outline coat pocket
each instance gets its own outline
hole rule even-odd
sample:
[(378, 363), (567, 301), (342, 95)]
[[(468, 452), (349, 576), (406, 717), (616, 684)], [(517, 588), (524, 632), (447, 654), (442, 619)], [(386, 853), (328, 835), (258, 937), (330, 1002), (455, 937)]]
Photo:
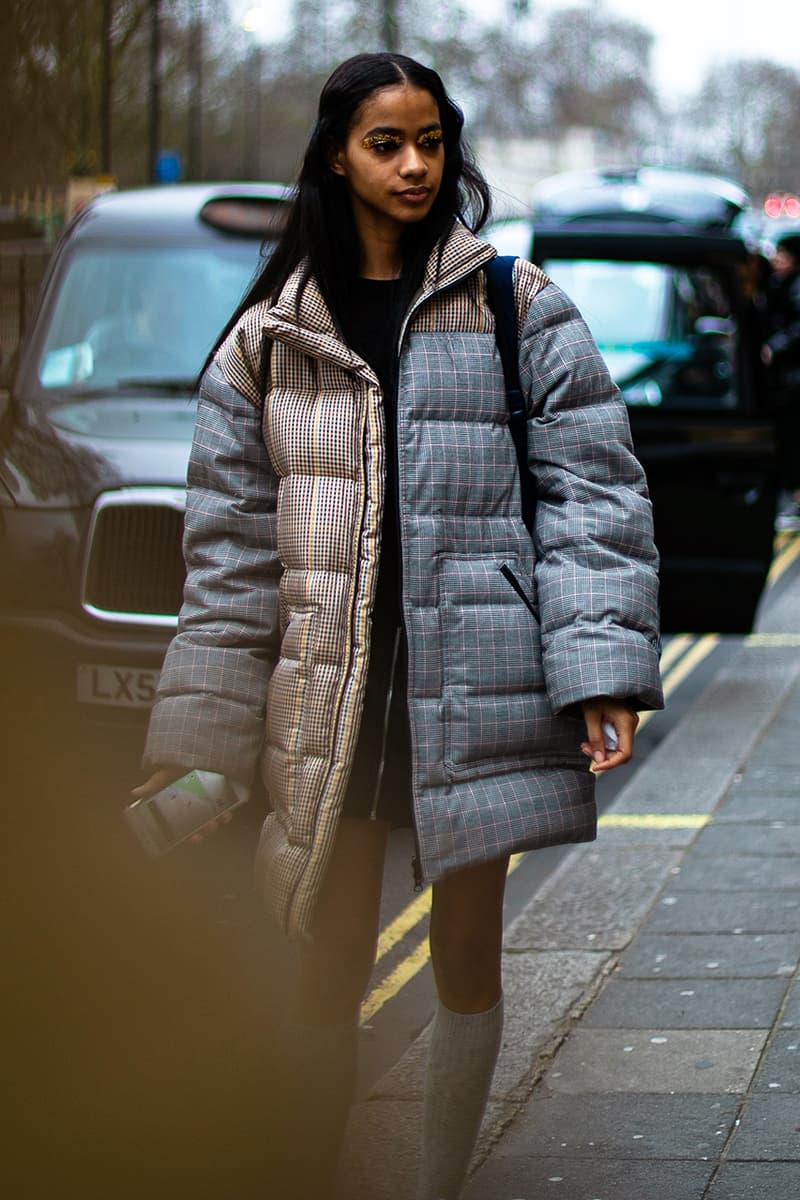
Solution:
[(504, 562), (500, 567), (500, 572), (517, 594), (534, 618), (538, 619), (538, 614), (531, 599), (530, 599), (517, 576), (508, 564)]
[[(544, 733), (552, 721), (544, 687), (539, 624), (532, 599), (521, 600), (525, 591), (514, 568), (517, 561), (499, 557), (451, 557), (442, 561), (440, 611), (442, 624), (443, 694), (445, 729), (445, 764), (450, 775), (459, 777), (512, 768), (535, 759)], [(503, 566), (516, 583), (511, 585)]]

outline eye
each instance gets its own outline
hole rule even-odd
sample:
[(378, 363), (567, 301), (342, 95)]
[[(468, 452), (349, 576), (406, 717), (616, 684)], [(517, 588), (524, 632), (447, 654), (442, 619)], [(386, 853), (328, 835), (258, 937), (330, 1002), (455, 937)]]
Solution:
[(428, 132), (420, 138), (418, 144), (422, 148), (428, 150), (434, 150), (443, 143), (443, 135), (441, 129), (436, 129)]

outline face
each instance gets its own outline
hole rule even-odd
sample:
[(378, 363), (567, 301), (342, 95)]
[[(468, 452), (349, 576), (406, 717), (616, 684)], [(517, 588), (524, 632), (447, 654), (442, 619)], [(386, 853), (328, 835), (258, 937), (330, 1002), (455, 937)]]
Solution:
[(770, 261), (775, 274), (781, 277), (791, 274), (797, 269), (798, 262), (793, 253), (788, 248), (779, 246), (776, 249)]
[(438, 106), (430, 92), (404, 83), (378, 90), (365, 101), (357, 112), (345, 143), (331, 158), (331, 169), (345, 179), (350, 193), (356, 225), (363, 240), (375, 235), (396, 238), (408, 224), (420, 221), (430, 212), (441, 184), (444, 162), (444, 151)]

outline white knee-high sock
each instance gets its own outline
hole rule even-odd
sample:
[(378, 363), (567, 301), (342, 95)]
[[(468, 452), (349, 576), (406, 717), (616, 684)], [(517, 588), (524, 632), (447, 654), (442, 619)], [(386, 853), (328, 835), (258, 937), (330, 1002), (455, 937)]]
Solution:
[(492, 1077), (501, 1044), (503, 1024), (503, 997), (492, 1009), (476, 1014), (463, 1014), (452, 1012), (439, 1003), (434, 1021), (424, 1091), (421, 1161), (418, 1179), (417, 1200), (457, 1200), (465, 1179), (487, 1101)]

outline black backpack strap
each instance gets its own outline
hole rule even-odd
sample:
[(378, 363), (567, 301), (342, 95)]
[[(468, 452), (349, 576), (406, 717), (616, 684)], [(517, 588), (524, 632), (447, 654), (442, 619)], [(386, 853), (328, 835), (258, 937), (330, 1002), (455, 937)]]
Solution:
[(513, 256), (497, 256), (488, 265), (486, 270), (488, 303), (495, 317), (496, 329), (495, 337), (503, 368), (509, 416), (509, 427), (515, 447), (519, 468), (523, 521), (528, 531), (532, 532), (535, 513), (535, 495), (528, 463), (527, 440), (527, 411), (519, 377), (519, 335), (513, 281), (513, 273), (516, 260)]
[(262, 336), (260, 348), (260, 365), (259, 392), (262, 411), (265, 403), (272, 345), (272, 341), (265, 332), (262, 332)]

